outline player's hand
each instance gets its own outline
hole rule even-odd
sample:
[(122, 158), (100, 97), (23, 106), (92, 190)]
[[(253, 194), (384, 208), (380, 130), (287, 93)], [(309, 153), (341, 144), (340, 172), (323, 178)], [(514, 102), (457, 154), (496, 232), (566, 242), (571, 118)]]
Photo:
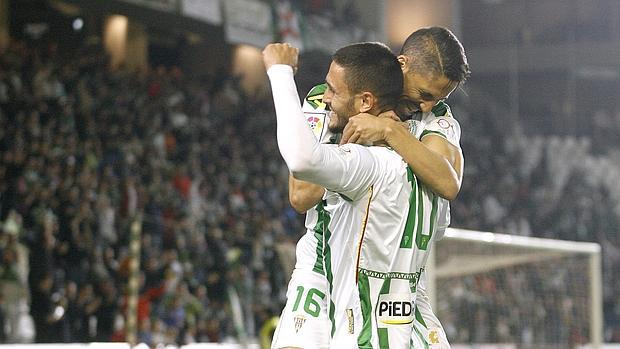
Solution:
[(386, 139), (386, 131), (391, 127), (399, 127), (400, 122), (395, 121), (388, 114), (384, 117), (379, 117), (366, 113), (362, 113), (351, 117), (343, 131), (343, 135), (340, 144), (350, 143), (367, 144), (383, 143)]
[(281, 64), (290, 65), (295, 72), (297, 69), (298, 61), (299, 49), (285, 43), (273, 43), (266, 46), (262, 53), (263, 53), (263, 59), (265, 66), (267, 70), (274, 64)]

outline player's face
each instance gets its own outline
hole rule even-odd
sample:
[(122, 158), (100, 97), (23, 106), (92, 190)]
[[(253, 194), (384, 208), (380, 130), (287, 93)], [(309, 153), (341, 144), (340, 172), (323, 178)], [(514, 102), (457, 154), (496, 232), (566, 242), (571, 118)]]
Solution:
[(332, 62), (326, 78), (326, 82), (328, 87), (323, 96), (323, 102), (327, 104), (332, 112), (330, 118), (328, 128), (331, 132), (338, 133), (342, 132), (350, 117), (359, 113), (355, 107), (355, 97), (357, 96), (351, 94), (345, 80), (345, 73), (344, 68), (333, 62)]
[(401, 60), (402, 55), (398, 57), (402, 67), (404, 76), (404, 84), (403, 95), (401, 99), (405, 104), (409, 104), (409, 109), (417, 109), (423, 112), (429, 112), (439, 102), (447, 98), (456, 88), (458, 83), (450, 80), (443, 75), (439, 76), (434, 76), (410, 70), (407, 64)]

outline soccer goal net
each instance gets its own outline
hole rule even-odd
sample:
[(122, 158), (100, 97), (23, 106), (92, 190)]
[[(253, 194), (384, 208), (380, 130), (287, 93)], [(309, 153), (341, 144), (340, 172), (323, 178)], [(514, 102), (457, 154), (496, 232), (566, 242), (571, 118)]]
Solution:
[(600, 248), (598, 244), (526, 237), (456, 229), (447, 229), (445, 237), (436, 244), (433, 255), (427, 266), (429, 294), (434, 303), (434, 308), (445, 329), (454, 349), (471, 348), (533, 349), (566, 349), (586, 347), (599, 348), (602, 340), (602, 290)]

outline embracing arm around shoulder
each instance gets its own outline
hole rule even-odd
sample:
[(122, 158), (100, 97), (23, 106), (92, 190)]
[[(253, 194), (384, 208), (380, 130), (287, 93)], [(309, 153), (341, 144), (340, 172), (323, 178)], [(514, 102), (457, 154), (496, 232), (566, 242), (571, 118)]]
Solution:
[[(349, 119), (348, 124), (345, 128), (341, 143), (352, 142), (362, 144), (385, 142), (401, 155), (411, 168), (414, 173), (432, 190), (440, 196), (448, 200), (453, 200), (457, 195), (461, 187), (463, 167), (463, 156), (460, 148), (451, 143), (439, 132), (430, 132), (422, 136), (421, 142), (413, 135), (399, 122), (389, 117), (382, 117), (378, 118), (367, 114), (359, 114)], [(447, 131), (452, 132), (450, 136), (454, 139), (460, 138), (460, 127), (456, 121), (445, 118), (439, 118), (444, 121), (440, 125), (434, 125), (436, 129), (442, 129), (441, 125), (448, 127)]]
[(422, 136), (421, 140), (417, 139), (404, 128), (398, 126), (394, 122), (395, 127), (388, 127), (386, 134), (386, 141), (394, 150), (400, 154), (409, 165), (414, 173), (427, 185), (440, 196), (448, 200), (455, 199), (460, 189), (462, 181), (463, 165), (463, 156), (461, 150), (439, 134), (431, 133)]

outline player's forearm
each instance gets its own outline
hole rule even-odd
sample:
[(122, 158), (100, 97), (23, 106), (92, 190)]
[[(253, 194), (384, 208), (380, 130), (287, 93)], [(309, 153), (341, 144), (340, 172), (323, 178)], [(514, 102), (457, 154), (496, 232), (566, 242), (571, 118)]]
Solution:
[(452, 164), (445, 157), (429, 148), (410, 134), (407, 130), (401, 127), (390, 126), (386, 128), (385, 134), (387, 143), (405, 160), (419, 179), (433, 191), (440, 196), (448, 200), (453, 200), (457, 195), (460, 189), (461, 183), (461, 177)]
[(318, 150), (318, 143), (311, 130), (304, 119), (294, 80), (292, 67), (285, 65), (274, 65), (269, 68), (268, 73), (272, 88), (272, 92), (276, 111), (277, 125), (277, 137), (279, 149), (289, 169), (293, 174), (306, 172), (318, 166), (317, 161), (319, 160), (314, 152)]
[[(293, 76), (293, 72), (291, 66), (274, 65), (269, 68), (268, 73), (271, 82), (276, 112), (278, 146), (292, 176), (297, 179), (314, 183), (333, 191), (342, 192), (353, 191), (365, 182), (363, 180), (374, 164), (371, 160), (356, 162), (355, 166), (350, 165), (351, 159), (361, 159), (360, 150), (342, 149), (332, 146), (319, 144), (304, 117), (299, 101)], [(359, 172), (360, 184), (351, 179)]]
[(309, 182), (298, 180), (289, 175), (289, 200), (292, 206), (297, 212), (302, 213), (306, 212), (320, 202), (324, 194), (325, 190), (323, 187)]

